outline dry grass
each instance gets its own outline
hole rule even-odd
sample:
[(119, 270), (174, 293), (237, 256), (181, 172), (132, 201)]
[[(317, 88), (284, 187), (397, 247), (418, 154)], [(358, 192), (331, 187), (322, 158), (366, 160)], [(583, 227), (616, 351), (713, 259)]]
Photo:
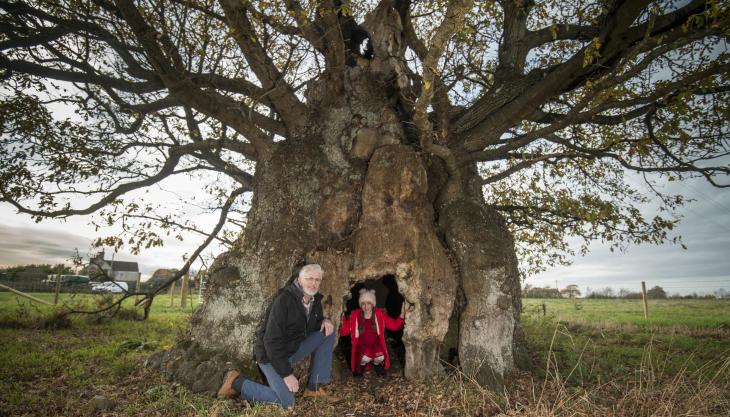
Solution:
[[(0, 315), (0, 416), (158, 416), (272, 417), (287, 416), (317, 417), (336, 416), (359, 417), (500, 416), (564, 417), (603, 416), (613, 417), (730, 416), (730, 350), (726, 335), (717, 331), (663, 327), (663, 332), (627, 324), (601, 325), (593, 323), (557, 323), (553, 320), (524, 320), (534, 366), (529, 372), (515, 372), (506, 382), (505, 392), (495, 393), (481, 387), (469, 376), (458, 372), (425, 382), (410, 382), (394, 374), (385, 379), (369, 375), (357, 380), (347, 377), (330, 385), (329, 390), (343, 400), (335, 404), (299, 398), (293, 410), (283, 410), (274, 406), (245, 407), (234, 401), (221, 401), (192, 393), (183, 387), (165, 381), (160, 374), (142, 368), (141, 363), (152, 350), (172, 346), (175, 335), (184, 333), (186, 316), (164, 307), (145, 322), (115, 319), (98, 322), (82, 318), (74, 319), (72, 327), (52, 330), (42, 325), (49, 316), (12, 302)], [(95, 411), (90, 407), (95, 395), (105, 396), (116, 403), (111, 411)]]

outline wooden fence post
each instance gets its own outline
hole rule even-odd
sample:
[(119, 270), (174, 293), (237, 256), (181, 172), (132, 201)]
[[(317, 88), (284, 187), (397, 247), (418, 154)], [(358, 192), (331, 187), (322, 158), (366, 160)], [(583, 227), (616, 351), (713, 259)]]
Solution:
[(173, 307), (174, 305), (174, 297), (175, 287), (176, 281), (173, 281), (170, 287), (170, 293), (171, 299), (170, 297), (171, 302), (170, 303), (170, 307)]
[(56, 278), (57, 278), (56, 282), (55, 295), (54, 304), (58, 304), (59, 295), (60, 291), (61, 283), (61, 278), (62, 270), (63, 266), (61, 266)]
[(138, 273), (135, 283), (134, 293), (135, 292), (141, 292), (141, 273)]
[(180, 305), (182, 309), (185, 309), (187, 305), (188, 287), (189, 275), (187, 272), (183, 277), (183, 279), (181, 289), (181, 301)]
[(13, 293), (29, 299), (33, 301), (41, 303), (47, 305), (54, 306), (50, 302), (37, 298), (25, 293), (10, 287), (3, 284), (0, 284), (0, 288), (4, 288)]
[(646, 286), (644, 281), (641, 282), (642, 288), (642, 296), (643, 302), (644, 316), (645, 320), (648, 320), (648, 306), (647, 297)]

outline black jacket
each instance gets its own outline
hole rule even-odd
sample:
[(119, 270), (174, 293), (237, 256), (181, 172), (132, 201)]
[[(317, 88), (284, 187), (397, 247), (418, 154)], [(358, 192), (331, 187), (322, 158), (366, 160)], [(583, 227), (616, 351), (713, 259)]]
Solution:
[(293, 371), (288, 359), (294, 354), (303, 340), (312, 332), (320, 331), (323, 318), (322, 300), (323, 296), (319, 293), (315, 295), (309, 318), (307, 320), (306, 311), (302, 303), (303, 292), (293, 283), (281, 291), (275, 298), (266, 315), (264, 325), (257, 334), (256, 353), (256, 360), (261, 363), (270, 363), (280, 376), (284, 377), (291, 375)]

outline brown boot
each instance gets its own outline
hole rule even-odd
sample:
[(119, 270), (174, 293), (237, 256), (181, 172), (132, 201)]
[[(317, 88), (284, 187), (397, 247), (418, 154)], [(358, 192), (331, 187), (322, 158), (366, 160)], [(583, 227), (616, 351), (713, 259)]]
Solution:
[(236, 396), (236, 392), (232, 387), (233, 381), (239, 376), (239, 372), (235, 370), (229, 370), (224, 376), (223, 384), (222, 384), (217, 393), (217, 398), (222, 399), (228, 399), (232, 398)]
[(340, 400), (339, 398), (327, 393), (321, 386), (316, 391), (308, 389), (310, 388), (305, 389), (304, 394), (303, 392), (303, 397), (308, 398), (319, 398), (323, 399), (328, 402), (333, 403), (339, 402)]

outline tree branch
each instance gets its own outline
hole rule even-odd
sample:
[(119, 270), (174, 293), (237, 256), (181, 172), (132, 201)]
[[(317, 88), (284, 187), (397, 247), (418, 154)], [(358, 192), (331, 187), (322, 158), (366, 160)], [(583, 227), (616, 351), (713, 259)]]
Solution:
[(482, 179), (481, 183), (484, 185), (496, 182), (506, 178), (515, 173), (538, 163), (541, 162), (553, 160), (555, 161), (563, 159), (574, 158), (580, 156), (579, 154), (567, 152), (546, 154), (533, 157), (522, 161), (498, 173)]
[(149, 313), (150, 308), (155, 295), (164, 290), (174, 282), (178, 280), (189, 271), (189, 269), (193, 262), (218, 234), (226, 222), (227, 215), (236, 198), (248, 190), (242, 188), (238, 188), (231, 193), (222, 207), (218, 222), (212, 231), (208, 235), (204, 242), (198, 247), (188, 259), (180, 270), (172, 277), (166, 281), (159, 287), (147, 294), (147, 298), (138, 302), (137, 305), (144, 301), (145, 318), (147, 318)]
[[(680, 9), (649, 22), (633, 27), (629, 27), (645, 6), (645, 1), (620, 2), (604, 16), (599, 36), (600, 56), (589, 65), (585, 65), (586, 53), (590, 45), (583, 48), (566, 61), (547, 70), (534, 70), (523, 77), (508, 84), (496, 85), (490, 93), (486, 94), (460, 115), (456, 122), (456, 132), (463, 134), (466, 151), (476, 151), (482, 149), (499, 138), (499, 134), (533, 112), (539, 106), (555, 95), (571, 90), (583, 84), (586, 80), (607, 74), (616, 68), (620, 58), (626, 55), (628, 49), (644, 41), (648, 31), (653, 36), (659, 36), (681, 26), (692, 14), (704, 12), (704, 1), (695, 1)], [(654, 30), (649, 30), (651, 23)]]
[(241, 2), (234, 0), (221, 0), (221, 4), (224, 10), (228, 24), (232, 28), (232, 33), (253, 71), (256, 75), (281, 118), (291, 133), (302, 123), (302, 117), (307, 111), (305, 105), (299, 101), (292, 89), (259, 43), (257, 35), (248, 17), (248, 12)]
[(473, 0), (456, 0), (450, 2), (444, 18), (431, 40), (430, 47), (423, 60), (423, 86), (421, 94), (416, 102), (413, 120), (418, 129), (421, 147), (424, 151), (437, 156), (443, 160), (449, 174), (449, 181), (441, 195), (448, 200), (455, 197), (459, 192), (461, 185), (459, 172), (457, 168), (455, 156), (448, 147), (435, 144), (433, 129), (427, 111), (434, 95), (434, 83), (438, 73), (438, 61), (442, 55), (447, 42), (456, 31), (463, 20), (466, 13), (471, 7)]
[[(131, 28), (143, 48), (147, 51), (147, 55), (160, 77), (173, 95), (188, 105), (207, 115), (214, 117), (238, 131), (251, 141), (256, 150), (256, 157), (266, 158), (270, 152), (271, 142), (265, 134), (251, 124), (251, 118), (241, 111), (240, 105), (231, 99), (213, 91), (201, 90), (187, 78), (180, 67), (181, 63), (176, 52), (172, 52), (172, 65), (165, 59), (166, 57), (157, 42), (158, 34), (143, 18), (131, 0), (117, 0), (117, 7), (124, 18)], [(162, 39), (167, 38), (162, 34)]]
[(551, 26), (528, 32), (526, 39), (527, 49), (529, 50), (540, 46), (547, 43), (562, 40), (567, 40), (590, 41), (599, 34), (600, 26), (584, 26), (572, 24), (556, 24)]

